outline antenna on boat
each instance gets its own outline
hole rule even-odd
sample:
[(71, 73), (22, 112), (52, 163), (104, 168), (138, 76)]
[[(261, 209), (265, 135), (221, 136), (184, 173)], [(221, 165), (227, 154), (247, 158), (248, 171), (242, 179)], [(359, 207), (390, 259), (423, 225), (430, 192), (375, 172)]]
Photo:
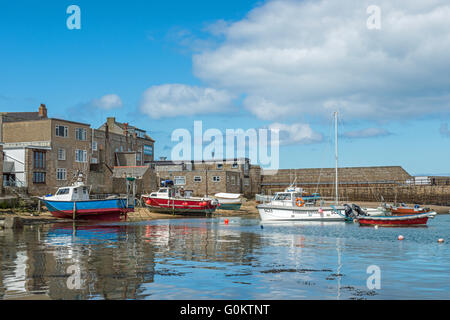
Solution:
[(336, 196), (335, 200), (337, 206), (338, 204), (339, 197), (338, 194), (338, 133), (337, 129), (338, 121), (338, 111), (334, 112), (335, 122), (335, 181), (335, 190)]

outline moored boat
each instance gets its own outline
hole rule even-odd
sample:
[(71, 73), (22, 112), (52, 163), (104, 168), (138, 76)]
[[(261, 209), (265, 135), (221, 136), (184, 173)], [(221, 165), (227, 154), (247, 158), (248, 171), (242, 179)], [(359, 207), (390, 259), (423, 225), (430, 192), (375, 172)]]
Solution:
[(214, 212), (218, 205), (218, 200), (205, 197), (185, 197), (183, 194), (183, 190), (173, 187), (168, 186), (160, 188), (157, 192), (153, 192), (150, 194), (141, 196), (144, 205), (149, 209), (154, 212), (177, 214), (195, 215), (202, 214), (210, 214)]
[(242, 204), (241, 194), (225, 193), (218, 193), (214, 195), (215, 199), (217, 199), (219, 203), (218, 205), (218, 209), (225, 210), (239, 210)]
[(418, 205), (413, 206), (415, 207), (410, 207), (403, 203), (398, 206), (392, 206), (389, 208), (393, 216), (394, 215), (409, 215), (414, 214), (427, 213), (432, 212), (432, 210), (428, 208), (423, 208)]
[(120, 220), (121, 216), (129, 212), (134, 211), (134, 201), (130, 201), (128, 197), (122, 198), (118, 197), (106, 199), (90, 199), (90, 188), (81, 181), (77, 181), (72, 186), (62, 187), (58, 189), (55, 195), (48, 195), (43, 197), (39, 197), (53, 216), (58, 218), (80, 220)]
[(260, 217), (262, 221), (345, 221), (351, 219), (346, 214), (346, 206), (329, 206), (321, 205), (317, 206), (316, 203), (321, 198), (304, 196), (303, 195), (300, 188), (294, 188), (290, 187), (283, 192), (278, 192), (269, 203), (261, 204), (257, 206)]
[(417, 214), (398, 216), (362, 216), (357, 218), (360, 225), (363, 226), (373, 225), (389, 227), (415, 226), (421, 226), (426, 225), (429, 218), (433, 218), (435, 214), (431, 213), (420, 213), (422, 214)]

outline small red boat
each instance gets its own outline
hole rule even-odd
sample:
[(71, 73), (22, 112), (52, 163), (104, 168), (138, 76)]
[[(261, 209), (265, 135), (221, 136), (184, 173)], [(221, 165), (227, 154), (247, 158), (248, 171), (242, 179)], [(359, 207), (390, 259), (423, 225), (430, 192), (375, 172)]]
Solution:
[(185, 214), (189, 215), (202, 214), (209, 214), (214, 212), (218, 206), (218, 200), (209, 198), (185, 197), (184, 198), (183, 191), (173, 187), (164, 187), (155, 192), (154, 192), (149, 195), (142, 195), (141, 197), (146, 207), (154, 212), (158, 212), (176, 214)]
[(401, 204), (400, 206), (394, 206), (390, 208), (392, 215), (409, 215), (425, 213), (430, 213), (433, 211), (432, 210), (427, 208), (423, 208), (417, 205), (413, 207), (406, 206), (405, 204)]
[(359, 216), (358, 219), (360, 226), (375, 225), (388, 227), (421, 226), (426, 225), (429, 218), (433, 218), (437, 214), (434, 212), (429, 212), (425, 213), (415, 214), (396, 216)]

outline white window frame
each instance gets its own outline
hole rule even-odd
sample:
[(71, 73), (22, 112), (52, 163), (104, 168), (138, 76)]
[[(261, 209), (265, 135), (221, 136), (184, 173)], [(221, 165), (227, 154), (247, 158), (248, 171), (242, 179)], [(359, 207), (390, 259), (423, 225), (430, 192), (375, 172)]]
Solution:
[[(82, 163), (86, 163), (87, 161), (87, 152), (86, 150), (76, 149), (75, 152), (75, 162)], [(81, 155), (81, 161), (79, 156), (79, 155)]]
[(97, 151), (98, 149), (98, 143), (95, 141), (93, 141), (92, 144), (92, 151)]
[[(67, 179), (67, 169), (65, 168), (57, 168), (56, 180), (61, 181), (66, 181)], [(62, 177), (60, 177), (60, 174), (62, 174)]]
[(217, 169), (219, 170), (223, 169), (223, 163), (217, 163), (216, 166)]
[[(62, 137), (67, 138), (68, 136), (68, 127), (63, 125), (56, 125), (55, 128), (55, 135), (58, 137)], [(62, 136), (58, 134), (58, 129), (59, 127), (63, 127), (64, 129), (63, 128), (64, 134)]]
[(193, 182), (194, 181), (196, 183), (201, 183), (202, 181), (202, 176), (194, 176)]
[(95, 157), (91, 157), (91, 161), (89, 161), (93, 164), (98, 164), (98, 159)]
[(235, 169), (239, 168), (239, 164), (237, 163), (233, 163), (232, 166), (233, 169)]
[(212, 179), (213, 182), (220, 182), (221, 181), (221, 177), (219, 176), (213, 176)]
[(144, 155), (153, 156), (153, 154), (154, 150), (152, 145), (144, 145), (143, 147)]
[[(186, 185), (186, 177), (184, 176), (175, 176), (173, 180), (174, 181), (174, 185)], [(176, 180), (184, 180), (184, 183), (180, 183)]]
[(63, 148), (58, 148), (58, 160), (62, 161), (66, 160), (66, 150)]
[(87, 129), (85, 128), (75, 128), (75, 134), (76, 140), (81, 141), (86, 141), (87, 139)]

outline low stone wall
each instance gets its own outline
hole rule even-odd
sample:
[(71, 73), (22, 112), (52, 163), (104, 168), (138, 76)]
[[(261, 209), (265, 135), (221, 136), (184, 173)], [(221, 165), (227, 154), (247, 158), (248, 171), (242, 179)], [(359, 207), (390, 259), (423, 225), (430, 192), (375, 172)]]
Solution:
[[(435, 205), (450, 206), (450, 186), (435, 186), (427, 185), (423, 186), (419, 185), (403, 186), (375, 186), (368, 185), (364, 186), (344, 186), (339, 188), (339, 198), (343, 201), (356, 201), (381, 202), (383, 198), (385, 202), (398, 202), (413, 203), (425, 205)], [(335, 191), (334, 186), (329, 186), (325, 187), (320, 187), (304, 188), (304, 190), (311, 193), (315, 192), (319, 192), (321, 196), (330, 199), (335, 197)]]

